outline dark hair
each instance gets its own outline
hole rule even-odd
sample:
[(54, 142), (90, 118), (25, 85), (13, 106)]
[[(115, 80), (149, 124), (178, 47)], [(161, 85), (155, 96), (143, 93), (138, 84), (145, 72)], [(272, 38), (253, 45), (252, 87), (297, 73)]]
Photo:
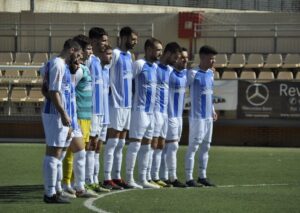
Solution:
[(66, 40), (63, 46), (64, 51), (65, 50), (68, 50), (72, 48), (76, 49), (74, 50), (78, 50), (82, 49), (80, 45), (73, 39), (69, 39), (67, 40)]
[(181, 47), (181, 51), (183, 52), (184, 51), (188, 52), (187, 48), (183, 47)]
[(144, 50), (148, 49), (149, 48), (154, 48), (155, 47), (155, 43), (163, 44), (162, 43), (161, 41), (157, 39), (152, 37), (152, 38), (147, 39), (145, 42), (144, 46)]
[(132, 33), (137, 34), (131, 27), (127, 26), (125, 27), (124, 27), (120, 30), (119, 34), (120, 38), (124, 37), (128, 37), (131, 36)]
[(206, 45), (205, 45), (201, 47), (199, 51), (199, 55), (204, 54), (210, 54), (217, 55), (218, 53), (213, 47)]
[(90, 46), (91, 42), (90, 38), (82, 34), (80, 34), (74, 37), (73, 38), (74, 42), (75, 41), (80, 45), (82, 49), (85, 49), (89, 44)]
[(168, 52), (172, 53), (173, 54), (179, 52), (181, 52), (181, 48), (177, 42), (171, 42), (167, 44), (164, 50), (163, 54), (164, 54)]
[(112, 47), (109, 45), (105, 45), (103, 52), (106, 52), (108, 50), (112, 50)]
[(99, 39), (103, 37), (104, 35), (108, 36), (108, 33), (102, 28), (98, 27), (94, 27), (90, 29), (89, 32), (89, 38), (92, 39)]

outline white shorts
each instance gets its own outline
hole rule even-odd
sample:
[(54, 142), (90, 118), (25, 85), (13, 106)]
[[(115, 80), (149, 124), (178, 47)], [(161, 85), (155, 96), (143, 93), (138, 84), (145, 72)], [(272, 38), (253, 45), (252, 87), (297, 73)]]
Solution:
[(166, 138), (168, 125), (168, 115), (160, 112), (154, 112), (154, 132), (153, 137), (159, 137)]
[(108, 124), (102, 124), (102, 128), (100, 134), (100, 136), (98, 137), (100, 140), (104, 142), (105, 141), (106, 141), (107, 132), (108, 126)]
[(173, 117), (168, 119), (168, 124), (166, 140), (175, 140), (179, 142), (181, 137), (182, 131), (182, 117)]
[(154, 123), (153, 114), (147, 114), (146, 112), (140, 111), (132, 111), (130, 127), (129, 133), (129, 137), (132, 138), (140, 139), (144, 138), (144, 137), (148, 139), (152, 139), (153, 135), (154, 127)]
[(97, 115), (93, 114), (92, 116), (91, 123), (91, 128), (90, 135), (91, 137), (95, 137), (100, 138), (103, 127), (104, 129), (103, 120), (104, 116), (102, 115)]
[(212, 139), (213, 125), (213, 119), (195, 119), (189, 118), (189, 143), (193, 143), (200, 144), (204, 141), (208, 142), (210, 143)]
[(48, 146), (59, 147), (65, 147), (68, 145), (67, 144), (66, 140), (68, 135), (69, 127), (63, 125), (61, 119), (60, 115), (52, 114), (42, 113), (42, 119), (45, 135), (46, 143)]
[(131, 109), (129, 108), (118, 108), (110, 107), (109, 110), (110, 119), (110, 123), (109, 128), (112, 128), (119, 131), (128, 130), (129, 130), (130, 125), (131, 113)]

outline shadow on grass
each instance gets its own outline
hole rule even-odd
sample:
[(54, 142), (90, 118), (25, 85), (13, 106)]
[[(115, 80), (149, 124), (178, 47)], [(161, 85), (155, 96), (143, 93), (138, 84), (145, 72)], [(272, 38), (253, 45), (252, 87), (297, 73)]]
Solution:
[(16, 185), (12, 186), (0, 186), (0, 204), (3, 204), (8, 203), (6, 204), (15, 203), (29, 203), (33, 202), (35, 203), (38, 201), (36, 200), (41, 201), (43, 193), (43, 186), (41, 185)]

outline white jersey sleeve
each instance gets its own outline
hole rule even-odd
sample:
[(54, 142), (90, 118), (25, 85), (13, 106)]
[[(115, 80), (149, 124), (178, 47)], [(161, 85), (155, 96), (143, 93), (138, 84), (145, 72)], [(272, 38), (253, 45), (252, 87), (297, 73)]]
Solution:
[(65, 64), (63, 59), (59, 58), (56, 58), (53, 63), (53, 65), (50, 70), (49, 73), (49, 91), (60, 91), (61, 89), (62, 83), (62, 79), (64, 75), (65, 68)]

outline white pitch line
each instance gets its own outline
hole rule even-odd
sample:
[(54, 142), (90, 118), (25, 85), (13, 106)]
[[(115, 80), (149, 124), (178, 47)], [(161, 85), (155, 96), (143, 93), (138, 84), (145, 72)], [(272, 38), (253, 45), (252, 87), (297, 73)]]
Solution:
[[(97, 200), (103, 198), (107, 196), (119, 193), (127, 192), (135, 189), (131, 189), (129, 190), (123, 190), (115, 191), (108, 193), (102, 194), (95, 198), (90, 198), (85, 201), (84, 204), (85, 207), (95, 212), (100, 213), (111, 213), (97, 207), (92, 204)], [(250, 184), (232, 185), (219, 185), (215, 188), (224, 188), (243, 187), (258, 187), (275, 186), (286, 186), (291, 185), (293, 184), (288, 184), (282, 183), (278, 184), (274, 183), (276, 184)], [(205, 187), (208, 188), (210, 187)]]

